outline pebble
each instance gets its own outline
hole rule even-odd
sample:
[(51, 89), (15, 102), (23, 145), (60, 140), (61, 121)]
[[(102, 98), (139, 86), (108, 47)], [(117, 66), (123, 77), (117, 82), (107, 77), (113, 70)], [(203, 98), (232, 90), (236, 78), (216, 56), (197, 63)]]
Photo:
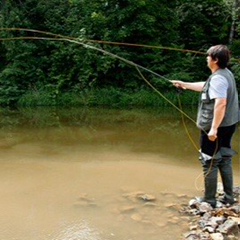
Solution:
[(210, 234), (210, 235), (212, 239), (213, 240), (224, 240), (224, 236), (220, 233), (212, 233), (214, 234)]
[(226, 220), (223, 224), (222, 224), (218, 227), (218, 231), (225, 234), (228, 234), (233, 228), (237, 226), (237, 222), (231, 219)]
[(199, 209), (200, 213), (203, 213), (208, 212), (212, 210), (213, 210), (213, 209), (209, 203), (203, 202), (199, 205), (198, 211)]
[(190, 228), (191, 232), (193, 230), (197, 230), (198, 226), (199, 225), (194, 225), (190, 226)]
[(232, 219), (233, 221), (237, 222), (237, 223), (240, 227), (240, 217), (236, 218), (238, 217), (234, 217), (230, 216), (229, 218), (228, 216), (228, 219)]

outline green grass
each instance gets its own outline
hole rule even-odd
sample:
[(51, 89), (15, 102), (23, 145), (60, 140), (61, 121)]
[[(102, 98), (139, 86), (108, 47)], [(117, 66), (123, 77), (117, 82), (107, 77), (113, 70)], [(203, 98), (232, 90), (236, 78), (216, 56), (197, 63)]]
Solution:
[[(196, 105), (198, 101), (198, 94), (190, 92), (182, 92), (181, 94), (176, 91), (168, 92), (167, 93), (161, 92), (164, 97), (153, 91), (142, 90), (135, 92), (123, 91), (119, 89), (109, 88), (110, 89), (105, 88), (105, 89), (90, 90), (78, 93), (72, 92), (64, 93), (52, 96), (50, 93), (44, 92), (29, 92), (23, 95), (19, 100), (17, 104), (18, 106), (25, 107), (50, 106), (74, 107), (79, 106), (98, 106), (121, 107), (161, 107), (170, 106), (169, 100), (173, 105), (179, 105), (179, 98), (182, 105)], [(166, 97), (168, 101), (164, 99)]]

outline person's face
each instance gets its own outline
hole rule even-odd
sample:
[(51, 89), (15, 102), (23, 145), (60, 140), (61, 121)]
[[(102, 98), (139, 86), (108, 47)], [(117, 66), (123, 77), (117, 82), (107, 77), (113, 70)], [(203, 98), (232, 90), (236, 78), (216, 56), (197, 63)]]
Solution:
[(207, 65), (210, 69), (212, 59), (211, 56), (208, 55), (206, 59), (207, 59)]
[(207, 65), (211, 70), (214, 69), (217, 63), (217, 61), (212, 59), (212, 57), (208, 55), (207, 58)]

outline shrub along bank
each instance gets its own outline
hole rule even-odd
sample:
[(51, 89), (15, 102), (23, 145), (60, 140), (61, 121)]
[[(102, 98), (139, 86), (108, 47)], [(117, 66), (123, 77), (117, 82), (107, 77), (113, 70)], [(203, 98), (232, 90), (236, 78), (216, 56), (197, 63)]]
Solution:
[[(240, 55), (239, 26), (239, 3), (235, 0), (124, 0), (48, 0), (10, 0), (0, 2), (0, 28), (14, 28), (35, 29), (40, 31), (13, 30), (0, 30), (0, 105), (4, 106), (9, 105), (85, 105), (166, 105), (165, 101), (150, 89), (133, 65), (104, 53), (106, 51), (142, 66), (168, 79), (179, 79), (187, 81), (201, 81), (206, 79), (209, 74), (206, 64), (206, 57), (203, 53), (212, 45), (221, 43), (229, 46), (233, 54), (233, 59), (231, 67), (235, 74), (240, 88), (240, 65), (238, 60)], [(145, 78), (163, 94), (170, 97), (171, 101), (176, 101), (176, 90), (166, 81), (149, 72), (141, 71)], [(195, 98), (185, 93), (182, 95), (183, 103), (191, 104), (196, 102)], [(55, 35), (46, 34), (46, 32), (64, 36), (62, 40), (57, 40)], [(85, 43), (100, 50), (100, 52), (84, 46), (80, 43)], [(141, 46), (124, 45), (125, 43), (140, 44)], [(71, 37), (75, 42), (65, 41)], [(194, 50), (194, 52), (184, 51), (187, 49)], [(109, 44), (115, 42), (122, 44)]]

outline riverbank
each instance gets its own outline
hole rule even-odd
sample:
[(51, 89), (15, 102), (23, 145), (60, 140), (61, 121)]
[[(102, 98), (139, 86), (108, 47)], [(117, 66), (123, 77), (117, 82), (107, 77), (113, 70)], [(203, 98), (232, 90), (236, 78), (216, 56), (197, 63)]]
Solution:
[(233, 191), (234, 193), (234, 198), (236, 202), (232, 205), (226, 204), (222, 201), (224, 197), (224, 193), (223, 188), (221, 183), (218, 184), (217, 199), (217, 203), (216, 208), (212, 208), (210, 204), (201, 201), (200, 198), (195, 198), (190, 200), (188, 206), (183, 208), (180, 212), (192, 216), (191, 220), (189, 223), (189, 232), (185, 233), (184, 236), (186, 240), (238, 240), (240, 237), (240, 205), (239, 201), (240, 193), (240, 187), (234, 187)]
[(120, 89), (110, 88), (103, 89), (96, 89), (77, 92), (59, 93), (51, 94), (53, 93), (34, 91), (26, 93), (21, 97), (17, 103), (17, 106), (22, 107), (52, 106), (71, 107), (81, 106), (96, 107), (119, 107), (123, 108), (136, 107), (163, 107), (170, 106), (169, 101), (175, 105), (179, 106), (179, 98), (182, 105), (195, 106), (198, 101), (198, 94), (186, 91), (187, 92), (179, 92), (175, 89), (166, 92), (164, 89), (158, 89), (159, 93), (151, 89), (147, 90), (143, 89), (139, 91), (125, 91)]

